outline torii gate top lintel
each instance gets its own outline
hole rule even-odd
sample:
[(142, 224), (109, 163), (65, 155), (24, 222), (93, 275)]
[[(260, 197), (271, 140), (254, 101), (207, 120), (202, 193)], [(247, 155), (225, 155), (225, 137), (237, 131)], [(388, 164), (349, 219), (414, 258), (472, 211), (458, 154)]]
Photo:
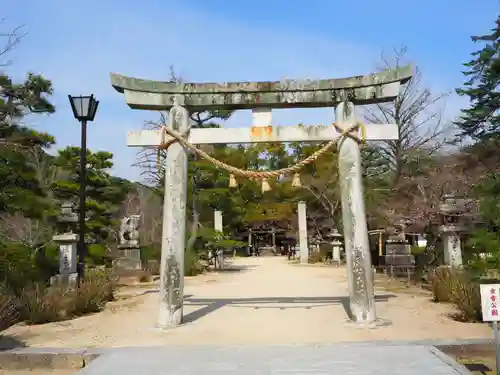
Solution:
[(410, 64), (396, 69), (391, 69), (368, 75), (336, 79), (308, 80), (290, 80), (255, 82), (199, 83), (180, 83), (148, 80), (124, 76), (116, 73), (110, 73), (112, 86), (119, 92), (124, 94), (127, 103), (132, 109), (167, 110), (174, 106), (174, 98), (181, 94), (184, 98), (184, 106), (192, 110), (200, 110), (214, 108), (233, 110), (242, 109), (252, 109), (260, 107), (271, 108), (331, 107), (347, 99), (355, 104), (362, 105), (392, 101), (398, 95), (400, 86), (412, 78), (413, 68)]

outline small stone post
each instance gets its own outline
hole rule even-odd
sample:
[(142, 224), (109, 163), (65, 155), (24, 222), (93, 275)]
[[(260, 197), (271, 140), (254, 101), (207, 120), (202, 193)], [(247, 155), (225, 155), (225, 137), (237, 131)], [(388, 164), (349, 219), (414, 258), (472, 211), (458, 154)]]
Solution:
[(248, 234), (248, 240), (247, 255), (250, 256), (252, 255), (252, 229), (249, 229)]
[[(214, 212), (214, 229), (219, 233), (222, 238), (223, 235), (223, 222), (222, 211), (216, 210)], [(224, 267), (224, 249), (217, 249), (216, 252), (217, 262), (216, 262), (218, 266), (221, 271)]]
[(276, 240), (276, 230), (273, 226), (272, 231), (272, 243), (273, 251), (274, 255), (277, 255)]
[[(370, 324), (376, 321), (375, 303), (370, 251), (362, 182), (362, 176), (360, 146), (357, 141), (349, 137), (343, 137), (338, 143), (339, 177), (341, 192), (342, 214), (350, 299), (350, 306), (352, 313), (352, 319), (355, 323), (364, 324)], [(336, 108), (336, 123), (341, 129), (346, 129), (355, 124), (355, 108), (353, 102), (340, 102)]]
[(459, 267), (463, 265), (460, 234), (465, 231), (465, 227), (460, 220), (460, 216), (466, 211), (462, 199), (458, 199), (453, 195), (445, 195), (440, 206), (440, 212), (442, 224), (439, 228), (442, 237), (444, 249), (444, 264), (454, 267)]
[(303, 200), (298, 203), (298, 215), (299, 235), (300, 263), (304, 264), (308, 264), (309, 253), (308, 242), (307, 227), (306, 204)]
[[(186, 224), (187, 174), (187, 163), (188, 159), (187, 150), (178, 143), (173, 143), (167, 148), (165, 164), (165, 186), (162, 231), (163, 235), (161, 256), (159, 304), (158, 327), (163, 328), (176, 327), (182, 323), (183, 309), (184, 263)], [(189, 131), (189, 115), (187, 109), (182, 106), (183, 97), (176, 97), (176, 102), (169, 112), (169, 128), (183, 134)]]
[(59, 245), (59, 273), (53, 280), (53, 283), (56, 279), (59, 282), (65, 282), (72, 284), (76, 283), (77, 277), (77, 249), (78, 235), (73, 233), (67, 233), (63, 234), (55, 235), (52, 238), (55, 243)]

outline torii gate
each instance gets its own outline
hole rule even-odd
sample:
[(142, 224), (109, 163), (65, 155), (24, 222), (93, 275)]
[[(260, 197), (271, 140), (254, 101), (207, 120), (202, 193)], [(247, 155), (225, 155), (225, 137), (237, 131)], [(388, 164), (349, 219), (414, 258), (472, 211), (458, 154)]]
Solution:
[[(274, 82), (185, 83), (153, 81), (134, 78), (112, 73), (111, 82), (114, 88), (125, 96), (126, 103), (133, 109), (160, 110), (169, 110), (169, 120), (168, 129), (181, 133), (190, 144), (231, 144), (265, 142), (312, 142), (338, 140), (343, 134), (331, 125), (310, 127), (271, 126), (271, 108), (335, 107), (336, 126), (340, 129), (349, 130), (356, 122), (354, 110), (356, 106), (394, 101), (399, 93), (401, 85), (411, 79), (413, 68), (409, 66), (368, 75), (339, 79), (317, 80), (286, 80)], [(350, 302), (353, 322), (372, 325), (376, 320), (371, 261), (363, 192), (360, 147), (355, 139), (343, 136), (342, 142), (338, 142), (339, 169)], [(165, 165), (165, 190), (163, 214), (160, 291), (158, 326), (163, 328), (181, 325), (183, 312), (184, 262), (186, 220), (187, 174), (187, 149), (178, 142), (172, 142), (168, 147)], [(211, 109), (225, 109), (229, 110), (250, 109), (254, 111), (252, 128), (231, 128), (189, 129), (189, 110), (201, 111)], [(166, 136), (162, 130), (143, 130), (129, 133), (127, 139), (128, 147), (156, 147), (176, 139)], [(364, 140), (397, 140), (399, 136), (397, 124), (369, 124), (364, 135)], [(255, 127), (266, 127), (263, 132)]]

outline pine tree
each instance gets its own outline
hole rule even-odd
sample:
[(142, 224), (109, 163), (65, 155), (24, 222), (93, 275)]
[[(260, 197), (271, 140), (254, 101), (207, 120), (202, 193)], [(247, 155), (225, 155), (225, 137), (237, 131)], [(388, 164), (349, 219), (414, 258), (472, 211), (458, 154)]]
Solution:
[[(94, 152), (87, 150), (86, 213), (88, 220), (86, 224), (86, 235), (88, 243), (105, 244), (108, 240), (112, 240), (111, 235), (118, 225), (115, 216), (130, 189), (131, 185), (128, 181), (111, 176), (107, 171), (113, 167), (112, 153), (102, 151)], [(54, 163), (63, 170), (63, 178), (55, 182), (53, 188), (55, 197), (61, 202), (66, 201), (71, 201), (78, 204), (78, 200), (80, 184), (79, 164), (80, 158), (80, 147), (68, 147), (59, 151)]]
[(495, 153), (500, 142), (500, 15), (496, 21), (496, 27), (492, 29), (490, 34), (472, 38), (472, 41), (486, 43), (482, 49), (473, 53), (473, 60), (464, 65), (470, 69), (464, 73), (469, 79), (465, 84), (465, 88), (457, 90), (458, 94), (468, 96), (471, 103), (470, 107), (464, 110), (460, 120), (457, 124), (462, 130), (462, 134), (470, 136), (478, 141), (473, 147), (469, 148), (469, 153), (480, 158), (483, 165), (487, 165), (487, 173), (481, 178), (473, 189), (479, 208), (480, 220), (484, 223), (483, 227), (472, 232), (469, 242), (474, 252), (488, 254), (486, 258), (470, 262), (468, 266), (483, 275), (490, 269), (500, 269), (500, 234), (498, 230), (500, 223), (500, 180), (498, 172), (499, 165), (495, 158), (491, 159), (488, 154)]
[(473, 42), (478, 42), (485, 43), (484, 48), (472, 53), (473, 59), (464, 65), (469, 70), (463, 73), (468, 79), (464, 85), (466, 87), (457, 90), (458, 95), (468, 96), (470, 101), (470, 107), (462, 111), (462, 115), (457, 123), (462, 131), (462, 135), (467, 135), (476, 139), (481, 139), (496, 138), (500, 136), (500, 94), (499, 90), (500, 84), (500, 15), (496, 21), (496, 26), (492, 29), (490, 34), (472, 37)]
[(22, 211), (25, 216), (39, 216), (43, 214), (44, 208), (40, 204), (39, 198), (44, 194), (37, 181), (35, 168), (29, 163), (29, 156), (26, 151), (34, 147), (46, 148), (55, 142), (54, 138), (45, 133), (37, 132), (20, 124), (26, 115), (33, 113), (52, 113), (56, 110), (46, 97), (52, 93), (52, 83), (39, 75), (29, 74), (24, 82), (18, 84), (13, 82), (9, 76), (0, 73), (0, 213), (4, 212), (11, 213), (15, 211)]

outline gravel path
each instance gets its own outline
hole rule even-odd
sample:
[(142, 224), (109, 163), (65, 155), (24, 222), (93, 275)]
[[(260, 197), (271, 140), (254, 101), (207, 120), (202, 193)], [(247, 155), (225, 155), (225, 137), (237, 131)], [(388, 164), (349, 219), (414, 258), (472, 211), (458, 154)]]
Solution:
[(358, 329), (346, 323), (347, 285), (345, 268), (291, 265), (282, 257), (264, 258), (241, 258), (232, 262), (232, 267), (242, 270), (186, 278), (185, 291), (185, 324), (173, 330), (161, 331), (155, 328), (158, 296), (154, 285), (149, 288), (139, 287), (121, 292), (136, 294), (110, 304), (103, 312), (65, 322), (53, 323), (32, 327), (21, 325), (14, 326), (5, 332), (29, 346), (60, 347), (102, 347), (186, 345), (241, 345), (258, 344), (279, 345), (384, 340), (406, 340), (490, 338), (491, 332), (487, 325), (459, 323), (450, 319), (447, 315), (451, 310), (450, 306), (431, 303), (427, 295), (377, 291), (377, 315), (392, 322), (389, 326), (372, 329)]

